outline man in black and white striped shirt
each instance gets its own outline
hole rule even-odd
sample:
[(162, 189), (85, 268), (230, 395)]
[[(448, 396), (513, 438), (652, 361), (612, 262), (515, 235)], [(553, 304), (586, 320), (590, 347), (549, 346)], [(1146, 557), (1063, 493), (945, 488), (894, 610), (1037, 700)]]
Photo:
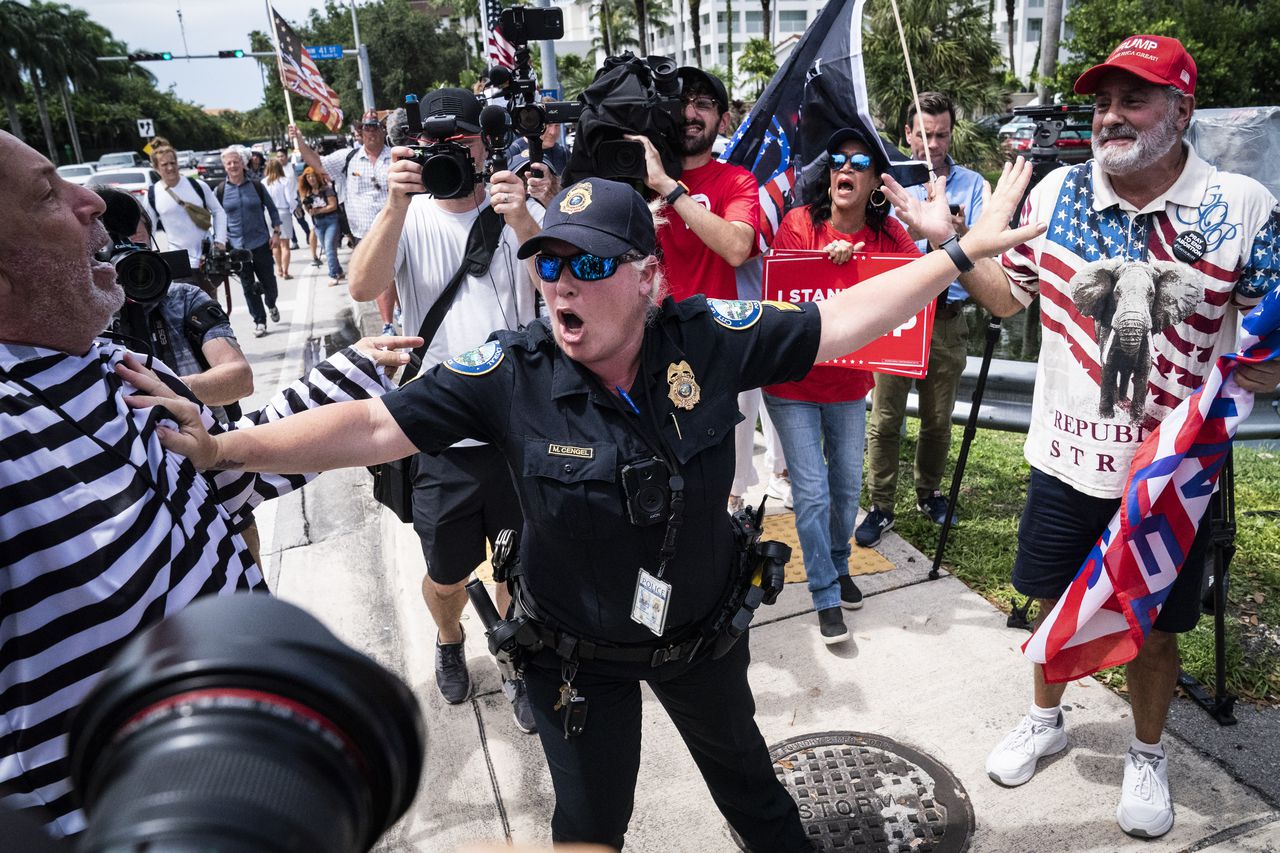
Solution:
[[(124, 299), (112, 265), (94, 258), (109, 241), (99, 218), (105, 206), (94, 192), (59, 179), (50, 162), (8, 133), (0, 132), (0, 209), (17, 212), (0, 231), (0, 802), (43, 820), (54, 836), (79, 832), (85, 824), (69, 782), (66, 735), (69, 717), (118, 649), (134, 634), (203, 595), (265, 589), (263, 578), (238, 532), (251, 506), (301, 486), (311, 475), (260, 475), (230, 471), (198, 473), (184, 457), (165, 451), (156, 437), (169, 415), (159, 407), (132, 407), (123, 399), (137, 390), (117, 373), (119, 364), (138, 362), (122, 347), (97, 337)], [(407, 355), (383, 348), (418, 344), (414, 337), (365, 340), (333, 356), (239, 424), (246, 427), (330, 402), (378, 396), (390, 387), (378, 367), (402, 364)], [(154, 367), (166, 385), (194, 401), (190, 391), (157, 360)], [(221, 430), (205, 409), (201, 415), (211, 430)]]

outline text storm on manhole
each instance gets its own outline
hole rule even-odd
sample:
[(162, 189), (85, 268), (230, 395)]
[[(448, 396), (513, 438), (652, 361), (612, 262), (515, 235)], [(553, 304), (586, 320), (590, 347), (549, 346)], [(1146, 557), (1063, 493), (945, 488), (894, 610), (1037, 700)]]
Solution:
[(853, 853), (960, 853), (967, 850), (974, 828), (973, 810), (966, 792), (949, 770), (925, 754), (885, 737), (855, 732), (833, 732), (792, 738), (770, 749), (776, 773), (797, 802), (804, 827), (817, 850)]

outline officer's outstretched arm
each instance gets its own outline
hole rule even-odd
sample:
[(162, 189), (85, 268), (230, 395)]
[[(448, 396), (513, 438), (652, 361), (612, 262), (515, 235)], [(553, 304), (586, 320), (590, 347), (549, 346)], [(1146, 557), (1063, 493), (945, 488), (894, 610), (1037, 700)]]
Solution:
[[(823, 322), (816, 363), (849, 353), (896, 328), (924, 307), (955, 279), (957, 267), (945, 251), (936, 250), (905, 266), (869, 279), (818, 305)], [(993, 257), (1042, 233), (1046, 226), (1040, 222), (1012, 230), (1007, 225), (1031, 177), (1031, 165), (1019, 157), (1014, 164), (1006, 164), (1000, 180), (978, 221), (959, 241), (961, 249), (972, 260)], [(919, 202), (885, 174), (885, 192), (896, 207), (909, 209), (910, 219), (927, 224), (951, 220), (945, 193), (945, 183), (939, 183), (930, 202)]]

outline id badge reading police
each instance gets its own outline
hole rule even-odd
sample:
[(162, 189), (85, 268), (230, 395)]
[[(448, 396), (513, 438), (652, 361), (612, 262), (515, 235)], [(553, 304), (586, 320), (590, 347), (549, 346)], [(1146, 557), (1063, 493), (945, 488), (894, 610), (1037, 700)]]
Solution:
[(641, 568), (638, 575), (631, 617), (633, 621), (646, 627), (656, 636), (661, 637), (664, 631), (671, 591), (671, 585)]

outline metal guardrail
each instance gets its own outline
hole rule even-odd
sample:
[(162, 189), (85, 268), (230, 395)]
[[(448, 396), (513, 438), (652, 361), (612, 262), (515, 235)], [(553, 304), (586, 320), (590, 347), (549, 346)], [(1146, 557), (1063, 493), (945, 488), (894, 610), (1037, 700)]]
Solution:
[[(1032, 395), (1036, 374), (1036, 363), (999, 359), (992, 359), (977, 421), (978, 428), (1024, 433), (1029, 429)], [(1280, 439), (1280, 399), (1274, 394), (1258, 395), (1249, 418), (1240, 426), (1236, 438), (1247, 441)], [(964, 425), (968, 421), (974, 387), (981, 364), (981, 357), (969, 356), (960, 381), (952, 417), (953, 424)], [(918, 398), (914, 390), (907, 400), (907, 414), (918, 417)]]

